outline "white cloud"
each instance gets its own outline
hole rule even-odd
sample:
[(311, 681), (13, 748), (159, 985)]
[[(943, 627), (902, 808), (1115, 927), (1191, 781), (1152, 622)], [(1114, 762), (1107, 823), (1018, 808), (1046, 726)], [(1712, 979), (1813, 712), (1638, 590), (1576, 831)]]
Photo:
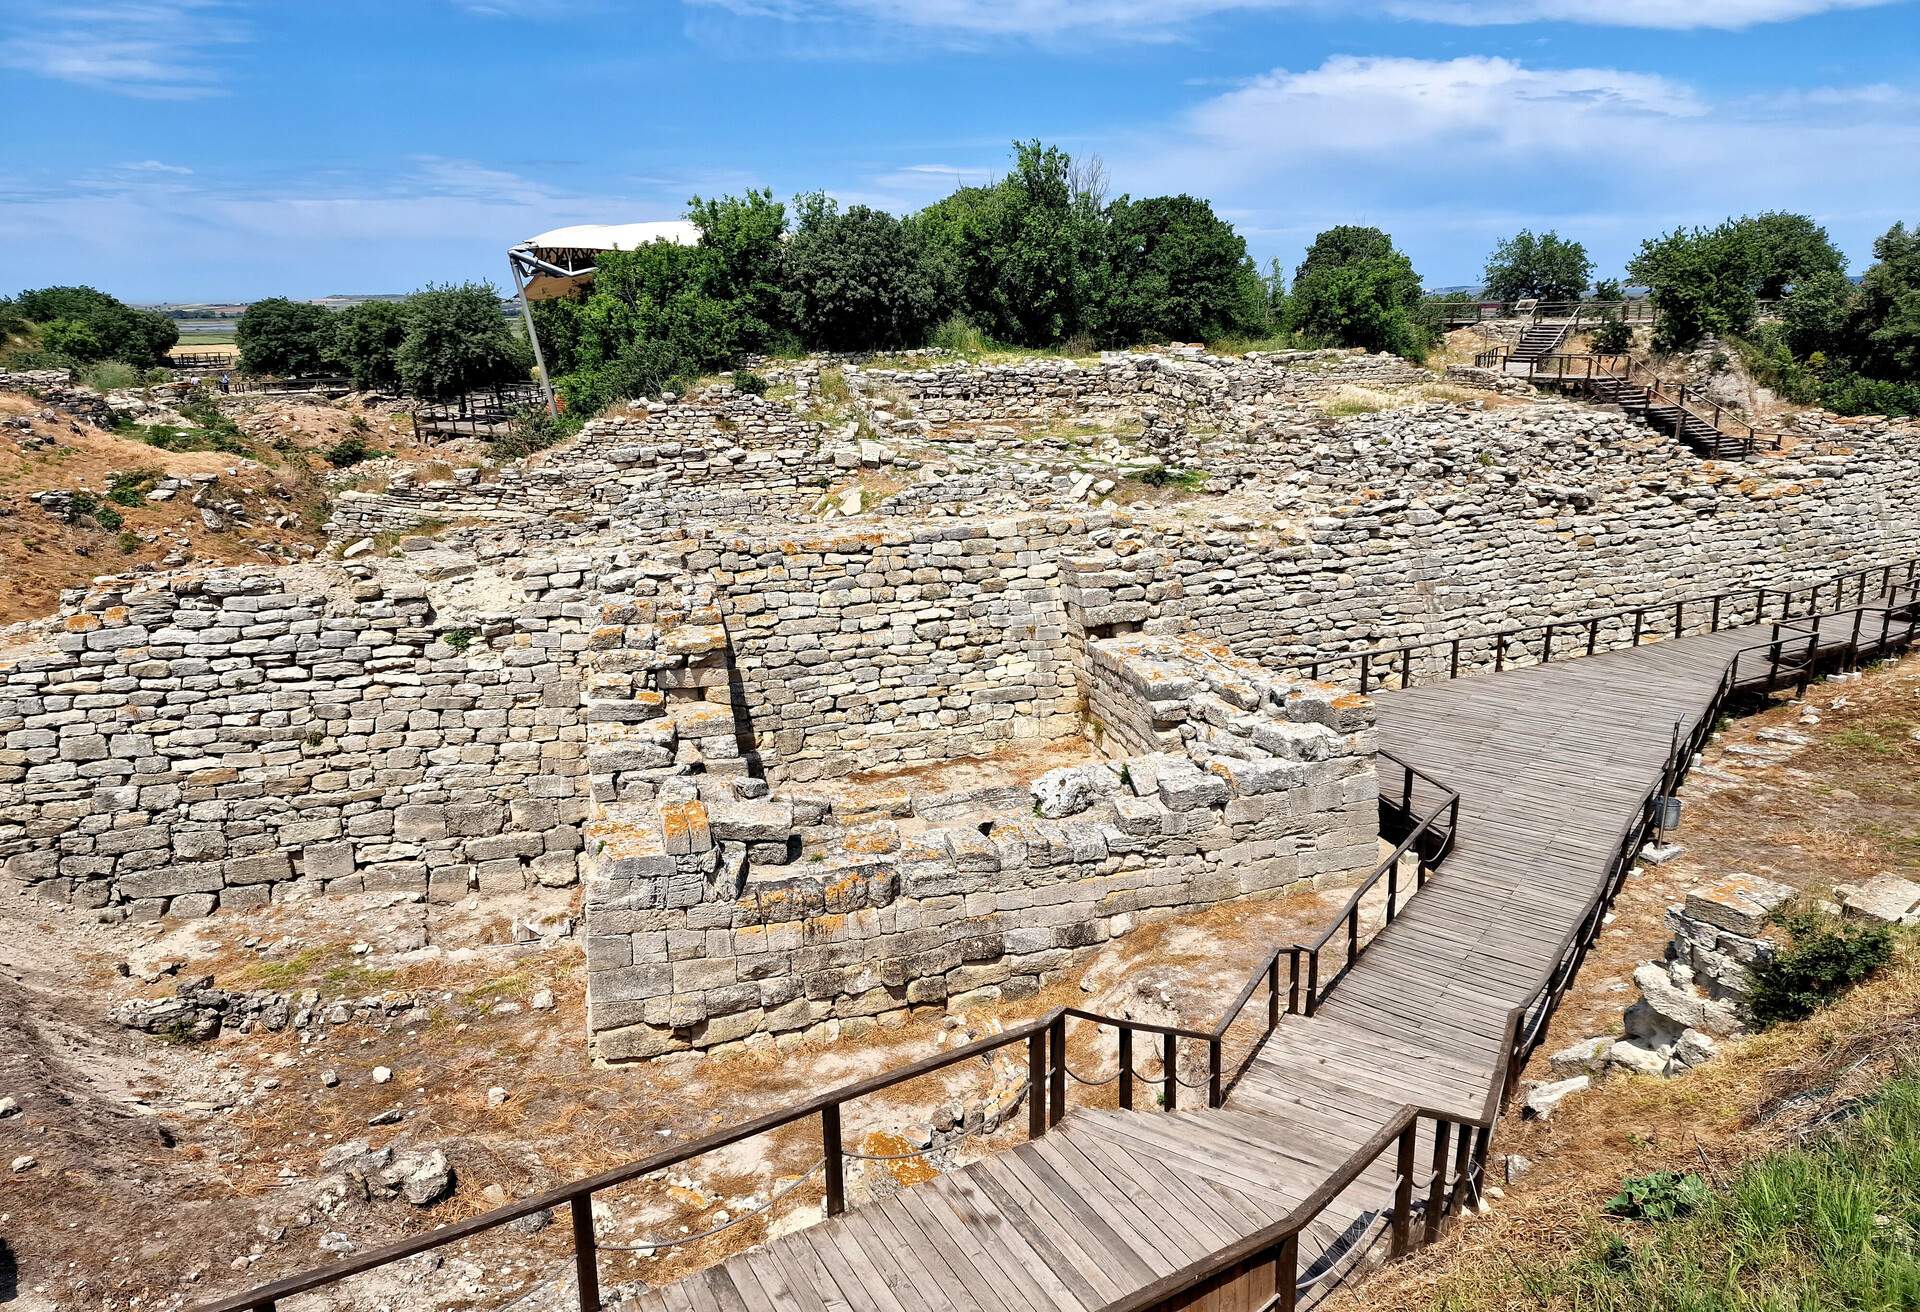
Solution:
[(1872, 7), (1901, 0), (1458, 0), (1367, 0), (1357, 5), (1330, 0), (688, 0), (746, 17), (797, 22), (858, 22), (895, 30), (918, 30), (962, 38), (1053, 38), (1082, 33), (1129, 39), (1166, 40), (1199, 20), (1231, 13), (1286, 9), (1373, 13), (1426, 22), (1462, 26), (1547, 22), (1668, 29), (1712, 28), (1735, 29), (1805, 17), (1831, 11)]
[(133, 173), (164, 174), (185, 176), (193, 174), (194, 170), (185, 166), (169, 164), (158, 160), (150, 159), (142, 161), (129, 163), (120, 166), (124, 171)]
[[(1669, 78), (1621, 69), (1537, 67), (1502, 58), (1473, 56), (1445, 60), (1337, 57), (1305, 71), (1276, 70), (1199, 102), (1174, 121), (1124, 142), (1101, 145), (1117, 188), (1139, 194), (1183, 191), (1209, 196), (1261, 248), (1292, 248), (1332, 222), (1369, 222), (1392, 229), (1420, 263), (1422, 249), (1448, 252), (1447, 265), (1458, 264), (1458, 252), (1526, 225), (1585, 236), (1611, 270), (1644, 235), (1771, 207), (1812, 212), (1854, 240), (1920, 208), (1920, 174), (1887, 170), (1884, 162), (1920, 154), (1920, 120), (1911, 91), (1879, 85), (1809, 89), (1784, 109), (1776, 97), (1716, 100)], [(1433, 269), (1444, 282), (1472, 276), (1471, 268)]]
[(1658, 29), (1741, 29), (1761, 24), (1788, 21), (1828, 12), (1881, 6), (1898, 0), (1646, 0), (1528, 0), (1524, 3), (1502, 0), (1388, 0), (1386, 11), (1396, 16), (1431, 22), (1471, 26), (1542, 22), (1559, 22)]
[(0, 41), (0, 68), (147, 99), (194, 99), (222, 93), (212, 51), (245, 40), (247, 34), (227, 0), (106, 0), (100, 3), (51, 6), (24, 0), (0, 0), (0, 16), (11, 30)]

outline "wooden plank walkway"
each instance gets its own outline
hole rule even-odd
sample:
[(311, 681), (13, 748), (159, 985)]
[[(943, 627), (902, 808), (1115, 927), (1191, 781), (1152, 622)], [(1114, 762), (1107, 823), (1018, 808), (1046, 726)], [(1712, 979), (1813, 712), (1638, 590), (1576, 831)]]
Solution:
[[(1377, 695), (1382, 746), (1461, 793), (1460, 841), (1436, 878), (1383, 930), (1313, 1017), (1287, 1016), (1251, 1057), (1221, 1109), (1168, 1112), (1075, 1110), (1042, 1137), (772, 1242), (637, 1300), (639, 1308), (725, 1312), (1019, 1312), (1039, 1308), (1092, 1312), (1279, 1220), (1411, 1102), (1469, 1118), (1479, 1113), (1507, 1041), (1503, 1021), (1551, 965), (1605, 878), (1621, 837), (1670, 754), (1676, 721), (1686, 733), (1708, 707), (1733, 653), (1768, 636), (1751, 628), (1669, 641), (1634, 649)], [(1301, 1240), (1302, 1279), (1335, 1258), (1390, 1207), (1395, 1179), (1391, 1152), (1355, 1180)]]

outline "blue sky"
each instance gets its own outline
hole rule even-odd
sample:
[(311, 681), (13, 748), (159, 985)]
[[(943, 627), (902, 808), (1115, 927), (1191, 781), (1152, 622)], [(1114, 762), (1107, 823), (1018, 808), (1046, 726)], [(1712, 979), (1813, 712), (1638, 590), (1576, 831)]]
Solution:
[(770, 185), (781, 198), (812, 187), (903, 212), (1004, 168), (1012, 138), (1038, 137), (1104, 160), (1114, 193), (1205, 195), (1240, 228), (1256, 258), (1295, 263), (1315, 230), (1342, 221), (1386, 226), (1433, 286), (1472, 282), (1492, 241), (1525, 225), (1579, 237), (1612, 274), (1650, 232), (1772, 207), (1813, 212), (1861, 268), (1875, 236), (1897, 219), (1920, 220), (1920, 0), (719, 0), (0, 0), (0, 233), (13, 285), (84, 281), (138, 301), (408, 290), (432, 279), (505, 278), (504, 248), (550, 226), (679, 217), (687, 197)]

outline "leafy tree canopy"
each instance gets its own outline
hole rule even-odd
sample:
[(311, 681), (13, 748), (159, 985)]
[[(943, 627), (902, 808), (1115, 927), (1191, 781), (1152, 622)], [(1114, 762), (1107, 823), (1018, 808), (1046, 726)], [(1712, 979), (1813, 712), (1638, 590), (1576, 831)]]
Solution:
[(1563, 302), (1579, 299), (1585, 292), (1595, 266), (1581, 243), (1563, 239), (1551, 231), (1539, 235), (1524, 230), (1498, 244), (1487, 259), (1484, 271), (1486, 297), (1493, 300), (1512, 301), (1530, 297), (1549, 302)]
[(1292, 327), (1305, 336), (1332, 344), (1391, 352), (1415, 359), (1423, 356), (1433, 337), (1420, 318), (1421, 283), (1408, 257), (1395, 249), (1385, 233), (1368, 228), (1337, 228), (1319, 235), (1299, 270), (1291, 298)]
[(800, 332), (806, 341), (833, 350), (858, 350), (915, 345), (924, 340), (938, 309), (934, 284), (919, 250), (920, 236), (895, 216), (857, 204), (842, 212), (831, 198), (815, 192), (796, 201), (799, 223), (784, 256)]
[(1729, 228), (1731, 237), (1752, 246), (1756, 279), (1753, 295), (1766, 300), (1779, 299), (1789, 286), (1823, 275), (1845, 275), (1846, 257), (1834, 246), (1825, 230), (1809, 216), (1781, 211), (1772, 211), (1731, 221)]
[(1246, 253), (1244, 240), (1215, 215), (1208, 202), (1183, 195), (1132, 201), (1123, 196), (1108, 208), (1108, 251), (1111, 292), (1106, 313), (1106, 333), (1111, 339), (1123, 342), (1208, 339), (1232, 333), (1263, 331), (1271, 322), (1268, 287), (1260, 278)]
[(251, 303), (236, 324), (235, 337), (241, 368), (249, 373), (296, 377), (320, 374), (334, 367), (335, 322), (333, 314), (322, 306), (275, 297)]
[(486, 282), (432, 285), (410, 296), (404, 304), (405, 331), (394, 352), (394, 364), (402, 385), (414, 396), (440, 399), (495, 385), (526, 380), (531, 370), (531, 351), (502, 316), (498, 291)]
[(397, 354), (406, 333), (408, 316), (405, 304), (375, 299), (351, 306), (334, 316), (334, 339), (332, 355), (349, 373), (356, 389), (393, 391), (401, 385)]
[(178, 339), (178, 325), (161, 313), (131, 308), (112, 296), (87, 286), (63, 286), (24, 291), (12, 302), (14, 318), (48, 326), (60, 325), (50, 341), (43, 332), (41, 347), (81, 363), (110, 359), (145, 368), (162, 364)]

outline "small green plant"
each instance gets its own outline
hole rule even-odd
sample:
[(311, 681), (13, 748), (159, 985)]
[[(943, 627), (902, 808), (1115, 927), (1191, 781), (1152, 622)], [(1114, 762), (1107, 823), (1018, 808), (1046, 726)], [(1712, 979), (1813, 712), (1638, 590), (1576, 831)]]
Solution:
[(1157, 465), (1148, 468), (1133, 476), (1137, 481), (1150, 487), (1195, 490), (1202, 488), (1207, 480), (1207, 475), (1201, 471), (1183, 469), (1175, 466)]
[(117, 538), (117, 545), (122, 554), (132, 555), (140, 549), (142, 541), (138, 534), (131, 531), (122, 531)]
[(66, 515), (67, 523), (76, 523), (94, 514), (99, 506), (99, 501), (93, 494), (85, 491), (76, 491), (70, 495)]
[(1815, 907), (1802, 905), (1778, 910), (1771, 919), (1788, 933), (1788, 941), (1769, 956), (1756, 961), (1749, 969), (1752, 987), (1750, 1007), (1755, 1024), (1762, 1028), (1781, 1022), (1803, 1020), (1885, 966), (1893, 955), (1892, 929), (1883, 924), (1846, 920)]
[(1689, 1214), (1709, 1201), (1710, 1193), (1704, 1181), (1696, 1174), (1660, 1171), (1624, 1180), (1620, 1191), (1604, 1207), (1609, 1214), (1631, 1219), (1665, 1221)]
[(535, 405), (517, 410), (509, 420), (506, 431), (489, 440), (489, 453), (497, 459), (519, 459), (553, 446), (578, 432), (585, 422), (584, 416), (570, 412), (556, 417), (544, 407)]
[(304, 736), (304, 741), (307, 746), (317, 748), (324, 744), (325, 736), (324, 731), (317, 729), (312, 729)]
[(378, 453), (359, 432), (352, 432), (325, 451), (324, 457), (333, 468), (348, 468), (373, 458)]
[(821, 371), (818, 381), (818, 395), (824, 403), (835, 406), (844, 406), (851, 403), (852, 393), (843, 370), (837, 366), (829, 366)]
[(442, 635), (442, 641), (457, 652), (463, 652), (469, 648), (475, 637), (473, 630), (463, 627), (449, 630)]
[(95, 508), (92, 513), (96, 524), (103, 529), (112, 532), (119, 532), (124, 526), (124, 518), (119, 511), (110, 506), (103, 505)]
[(106, 360), (90, 366), (80, 374), (79, 381), (85, 386), (102, 393), (138, 387), (143, 381), (143, 373), (133, 366), (118, 360)]
[(764, 396), (769, 388), (765, 378), (751, 371), (741, 370), (733, 373), (732, 384), (736, 391), (747, 395)]
[(106, 499), (117, 505), (125, 507), (136, 507), (142, 504), (146, 493), (162, 475), (161, 471), (148, 467), (112, 474)]
[(955, 314), (944, 321), (933, 330), (929, 340), (932, 346), (941, 350), (965, 356), (974, 356), (984, 353), (988, 348), (988, 343), (983, 332), (963, 315)]

